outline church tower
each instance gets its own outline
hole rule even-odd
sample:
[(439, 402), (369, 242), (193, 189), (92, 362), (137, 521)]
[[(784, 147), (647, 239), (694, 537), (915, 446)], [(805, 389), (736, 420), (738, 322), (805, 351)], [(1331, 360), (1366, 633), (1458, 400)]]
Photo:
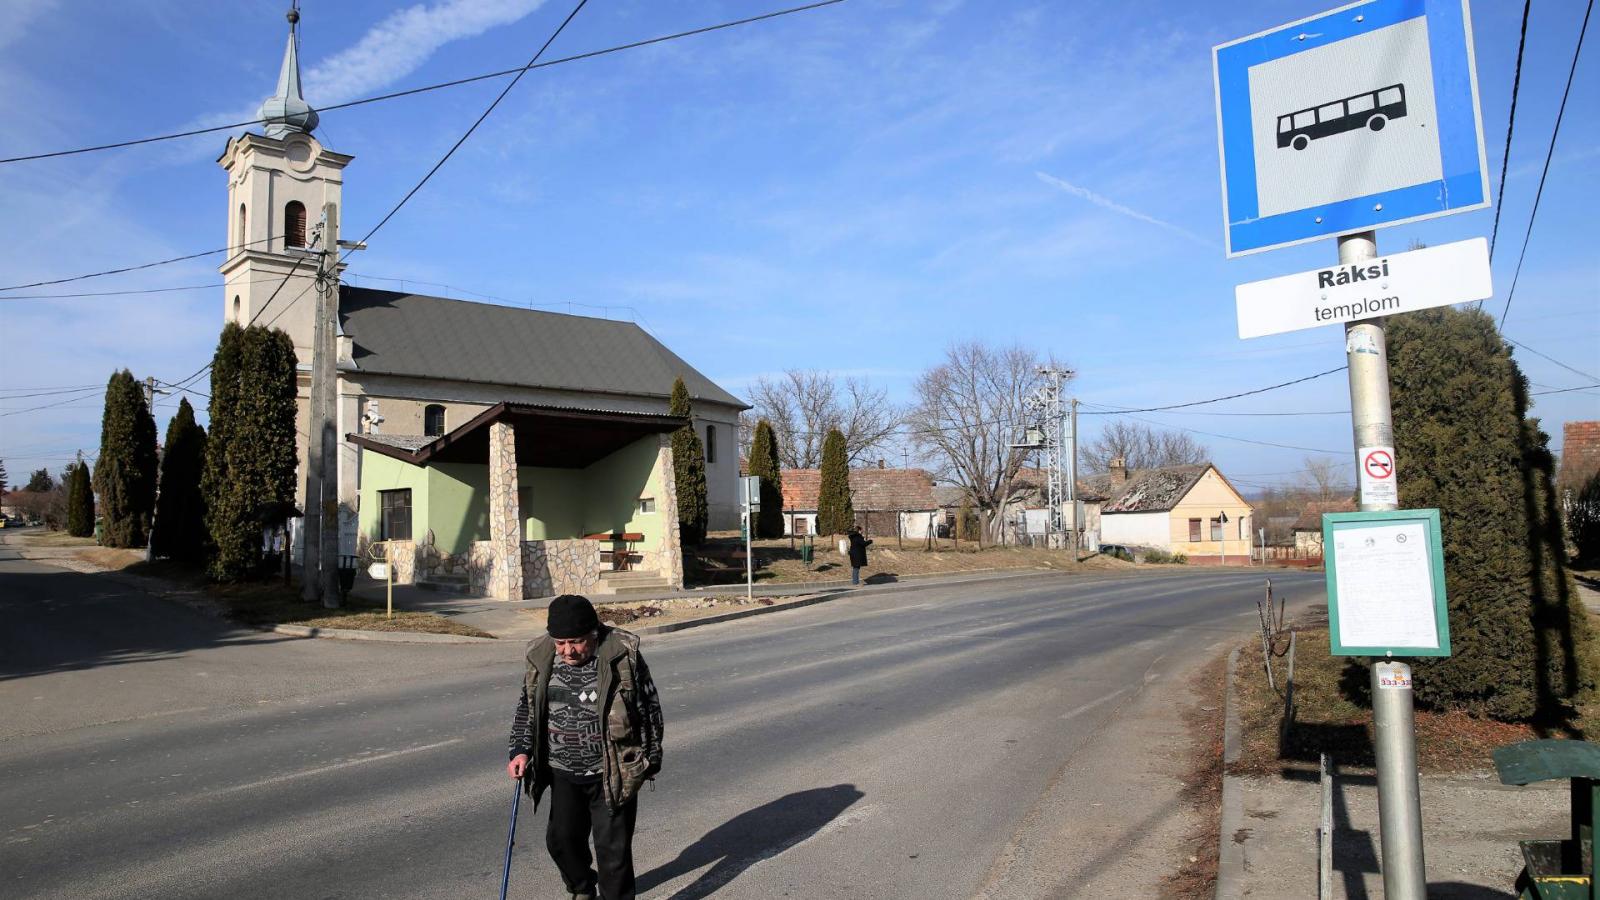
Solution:
[(320, 117), (302, 96), (298, 58), (297, 9), (288, 12), (289, 32), (276, 92), (262, 103), (258, 116), (265, 126), (264, 135), (249, 133), (230, 140), (218, 163), (228, 174), (228, 257), (220, 268), (226, 287), (224, 321), (275, 326), (289, 333), (300, 361), (311, 361), (317, 256), (311, 250), (325, 203), (341, 208), (342, 171), (353, 157), (327, 150), (312, 134)]

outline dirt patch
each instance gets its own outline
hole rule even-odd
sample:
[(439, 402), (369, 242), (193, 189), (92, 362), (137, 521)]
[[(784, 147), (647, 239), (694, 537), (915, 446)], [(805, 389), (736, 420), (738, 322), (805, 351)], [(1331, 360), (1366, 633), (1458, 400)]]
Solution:
[(236, 584), (204, 584), (204, 596), (216, 603), (227, 617), (240, 623), (257, 627), (270, 627), (278, 624), (391, 632), (413, 632), (488, 637), (494, 636), (451, 619), (432, 613), (396, 610), (392, 617), (386, 615), (384, 604), (352, 596), (338, 609), (330, 610), (301, 601), (297, 588), (276, 581)]
[[(877, 538), (868, 552), (868, 565), (861, 574), (868, 583), (884, 583), (915, 575), (947, 574), (1000, 569), (1041, 569), (1071, 571), (1136, 567), (1132, 563), (1095, 554), (1075, 563), (1072, 552), (1028, 547), (981, 547), (965, 541), (958, 546), (946, 539), (933, 544), (908, 539), (900, 543), (893, 537)], [(803, 583), (841, 580), (850, 576), (848, 560), (838, 552), (832, 540), (817, 539), (814, 558), (809, 566), (802, 560), (799, 541), (792, 548), (788, 539), (756, 541), (753, 546), (754, 579), (763, 583)], [(744, 544), (736, 534), (710, 537), (699, 549), (685, 552), (688, 576), (696, 584), (728, 584), (745, 580)]]
[(112, 548), (89, 546), (76, 554), (79, 558), (103, 569), (114, 571), (127, 569), (131, 566), (145, 562), (145, 554), (143, 550)]
[(18, 533), (16, 538), (19, 543), (26, 547), (55, 548), (76, 547), (91, 548), (99, 546), (92, 537), (74, 537), (63, 531), (33, 530)]
[[(1232, 772), (1241, 775), (1276, 775), (1286, 771), (1317, 772), (1320, 753), (1327, 752), (1343, 771), (1365, 770), (1374, 766), (1372, 712), (1363, 699), (1367, 669), (1349, 658), (1331, 656), (1325, 615), (1320, 614), (1297, 626), (1293, 723), (1285, 729), (1285, 685), (1287, 658), (1273, 659), (1276, 688), (1268, 684), (1259, 637), (1242, 646), (1235, 680), (1242, 728), (1241, 756)], [(1418, 709), (1414, 717), (1419, 771), (1424, 774), (1447, 774), (1493, 770), (1492, 751), (1504, 745), (1544, 736), (1532, 725), (1498, 722), (1457, 711), (1439, 712)]]
[(1218, 659), (1207, 665), (1191, 677), (1191, 690), (1200, 701), (1182, 712), (1190, 739), (1185, 751), (1188, 764), (1180, 797), (1183, 804), (1195, 812), (1195, 824), (1177, 849), (1178, 869), (1163, 880), (1158, 896), (1167, 900), (1200, 900), (1214, 896), (1219, 861), (1220, 811), (1223, 765), (1225, 660)]

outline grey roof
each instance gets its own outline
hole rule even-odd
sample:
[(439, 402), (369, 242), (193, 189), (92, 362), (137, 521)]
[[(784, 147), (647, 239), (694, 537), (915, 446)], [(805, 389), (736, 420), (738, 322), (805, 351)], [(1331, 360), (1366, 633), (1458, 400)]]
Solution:
[(749, 407), (688, 364), (634, 323), (351, 286), (340, 286), (340, 315), (342, 331), (353, 338), (353, 362), (363, 372), (665, 398), (677, 376), (683, 378), (692, 398), (743, 408)]
[(1102, 514), (1167, 511), (1175, 507), (1211, 466), (1207, 464), (1199, 464), (1139, 470), (1129, 473), (1128, 480), (1117, 488), (1110, 501), (1102, 506)]
[(362, 436), (371, 441), (400, 449), (409, 452), (414, 452), (436, 440), (434, 436), (373, 433), (367, 433)]

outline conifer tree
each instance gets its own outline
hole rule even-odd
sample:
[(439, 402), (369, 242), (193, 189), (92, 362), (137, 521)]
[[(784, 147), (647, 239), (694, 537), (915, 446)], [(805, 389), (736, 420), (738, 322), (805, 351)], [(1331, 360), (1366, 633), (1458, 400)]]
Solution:
[(1568, 523), (1573, 543), (1576, 549), (1576, 558), (1581, 564), (1591, 567), (1600, 562), (1600, 471), (1595, 471), (1577, 490), (1568, 513)]
[(77, 537), (88, 537), (93, 535), (95, 523), (94, 495), (92, 489), (90, 471), (86, 462), (76, 462), (69, 465), (68, 476), (67, 530), (70, 535)]
[(55, 488), (55, 482), (47, 468), (42, 468), (33, 472), (24, 490), (39, 493), (47, 493)]
[(207, 542), (204, 520), (204, 505), (201, 487), (206, 438), (205, 431), (196, 423), (192, 406), (184, 397), (168, 427), (162, 456), (156, 519), (151, 538), (152, 555), (193, 562), (203, 558)]
[(0, 494), (4, 494), (8, 486), (8, 478), (3, 460), (0, 460)]
[(206, 526), (213, 550), (209, 571), (216, 580), (233, 581), (248, 577), (260, 564), (262, 548), (260, 512), (270, 504), (293, 500), (296, 462), (295, 375), (296, 359), (290, 339), (280, 330), (256, 326), (245, 329), (231, 322), (224, 326), (213, 361), (211, 381), (211, 431), (206, 443), (202, 482)]
[(705, 538), (708, 520), (707, 487), (703, 447), (692, 423), (692, 406), (684, 380), (680, 376), (673, 384), (669, 401), (669, 414), (690, 419), (690, 424), (672, 433), (671, 441), (681, 542), (689, 546), (698, 546)]
[(849, 483), (849, 473), (846, 442), (843, 434), (838, 428), (831, 428), (825, 438), (821, 456), (817, 524), (818, 533), (834, 535), (845, 533), (854, 522), (854, 512)]
[(150, 523), (154, 510), (157, 470), (156, 428), (141, 387), (126, 368), (110, 377), (105, 398), (100, 451), (93, 474), (93, 486), (100, 499), (103, 520), (99, 540), (103, 546), (126, 548), (144, 546), (148, 538)]
[(1527, 383), (1489, 315), (1444, 307), (1391, 318), (1388, 336), (1400, 502), (1404, 508), (1439, 508), (1441, 517), (1452, 656), (1414, 660), (1417, 701), (1433, 708), (1455, 707), (1509, 721), (1563, 716), (1573, 698), (1594, 686), (1594, 648), (1586, 614), (1565, 571), (1548, 438), (1527, 415)]
[(780, 458), (776, 435), (769, 421), (763, 417), (758, 423), (753, 436), (748, 463), (748, 474), (760, 478), (760, 507), (755, 528), (755, 536), (761, 538), (778, 538), (783, 536), (783, 503)]

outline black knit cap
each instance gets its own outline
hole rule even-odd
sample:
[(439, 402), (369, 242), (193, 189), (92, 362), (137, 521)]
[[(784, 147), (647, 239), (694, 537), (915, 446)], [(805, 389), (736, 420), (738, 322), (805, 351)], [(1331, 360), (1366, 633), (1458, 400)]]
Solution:
[(587, 598), (577, 595), (566, 594), (554, 597), (548, 608), (547, 631), (554, 639), (573, 639), (582, 637), (597, 630), (600, 623), (594, 607)]

